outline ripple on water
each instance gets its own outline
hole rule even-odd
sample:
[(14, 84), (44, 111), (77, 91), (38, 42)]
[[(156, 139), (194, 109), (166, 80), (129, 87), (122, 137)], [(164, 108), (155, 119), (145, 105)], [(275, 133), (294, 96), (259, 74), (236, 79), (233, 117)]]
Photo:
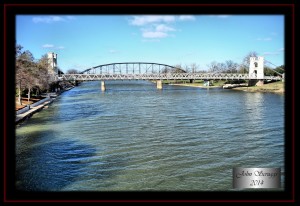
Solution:
[(170, 191), (206, 191), (223, 190), (230, 191), (232, 187), (232, 167), (279, 167), (284, 169), (284, 140), (283, 107), (284, 99), (276, 94), (256, 94), (218, 89), (206, 89), (181, 87), (166, 85), (162, 91), (158, 91), (153, 83), (142, 81), (109, 81), (106, 85), (108, 90), (104, 93), (99, 90), (100, 82), (83, 82), (80, 86), (62, 94), (49, 108), (35, 115), (16, 130), (16, 151), (17, 185), (19, 189), (31, 191), (71, 191), (75, 190), (94, 191), (147, 190)]

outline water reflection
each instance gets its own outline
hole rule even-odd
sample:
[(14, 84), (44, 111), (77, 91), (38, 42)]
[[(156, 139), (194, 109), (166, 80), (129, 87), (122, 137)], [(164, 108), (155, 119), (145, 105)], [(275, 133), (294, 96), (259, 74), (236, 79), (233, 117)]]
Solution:
[(125, 82), (112, 81), (106, 83), (107, 91), (101, 92), (99, 82), (85, 82), (80, 86), (64, 93), (47, 109), (35, 115), (26, 123), (17, 129), (16, 143), (18, 188), (26, 190), (67, 191), (81, 190), (88, 191), (161, 190), (165, 191), (232, 190), (231, 174), (234, 167), (284, 167), (284, 142), (283, 105), (284, 99), (278, 94), (249, 93), (231, 90), (192, 88), (167, 85), (163, 90), (157, 90), (154, 83), (143, 81), (135, 81)]
[[(36, 144), (30, 143), (32, 146), (22, 150), (23, 151), (17, 153), (16, 160), (16, 164), (19, 166), (16, 174), (17, 179), (16, 182), (17, 189), (29, 191), (55, 191), (60, 190), (73, 182), (75, 179), (83, 174), (85, 169), (89, 165), (83, 160), (93, 157), (95, 154), (95, 149), (87, 145), (77, 143), (74, 141), (63, 140), (65, 141), (61, 141), (47, 142), (43, 141), (43, 144)], [(34, 133), (31, 135), (37, 137)]]
[(257, 92), (253, 93), (246, 93), (244, 96), (244, 98), (245, 112), (248, 118), (248, 121), (255, 125), (259, 125), (264, 118), (263, 114), (264, 107), (266, 106), (264, 102), (264, 94), (260, 92)]

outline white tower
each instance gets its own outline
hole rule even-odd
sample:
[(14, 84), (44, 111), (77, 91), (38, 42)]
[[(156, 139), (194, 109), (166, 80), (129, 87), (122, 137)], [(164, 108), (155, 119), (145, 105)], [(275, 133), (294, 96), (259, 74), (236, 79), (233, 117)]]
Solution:
[(57, 68), (57, 54), (54, 53), (54, 52), (50, 52), (46, 55), (48, 55), (49, 68), (49, 72), (56, 74), (58, 73)]
[(256, 77), (256, 78), (261, 80), (264, 79), (264, 57), (250, 57), (249, 75), (251, 77)]

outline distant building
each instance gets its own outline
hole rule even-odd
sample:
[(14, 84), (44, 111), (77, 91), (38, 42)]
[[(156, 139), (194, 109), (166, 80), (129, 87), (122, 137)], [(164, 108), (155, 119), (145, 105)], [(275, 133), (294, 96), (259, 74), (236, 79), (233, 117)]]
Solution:
[(57, 63), (57, 54), (53, 53), (55, 52), (50, 52), (46, 55), (48, 55), (49, 68), (49, 72), (53, 74), (57, 74), (58, 70)]
[(249, 74), (250, 77), (257, 77), (257, 79), (264, 79), (264, 57), (260, 57), (262, 56), (258, 57), (250, 57)]
[(254, 85), (258, 86), (262, 86), (264, 83), (264, 57), (260, 57), (262, 56), (258, 57), (250, 57), (249, 73), (249, 77), (254, 79), (249, 80), (248, 85), (249, 86), (254, 86)]

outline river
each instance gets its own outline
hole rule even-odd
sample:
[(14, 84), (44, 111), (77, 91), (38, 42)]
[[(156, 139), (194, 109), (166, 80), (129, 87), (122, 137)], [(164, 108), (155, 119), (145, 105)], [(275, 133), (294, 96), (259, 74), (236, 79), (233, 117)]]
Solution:
[(284, 95), (269, 93), (254, 93), (216, 88), (198, 88), (164, 85), (163, 90), (157, 90), (155, 84), (145, 81), (106, 81), (107, 91), (101, 92), (100, 88), (100, 81), (82, 82), (81, 85), (63, 93), (47, 108), (34, 115), (28, 121), (16, 127), (16, 185), (18, 189), (29, 191), (172, 191), (232, 191), (232, 168), (237, 167), (260, 167), (264, 168), (273, 167), (281, 168), (282, 173), (281, 182), (284, 188)]

